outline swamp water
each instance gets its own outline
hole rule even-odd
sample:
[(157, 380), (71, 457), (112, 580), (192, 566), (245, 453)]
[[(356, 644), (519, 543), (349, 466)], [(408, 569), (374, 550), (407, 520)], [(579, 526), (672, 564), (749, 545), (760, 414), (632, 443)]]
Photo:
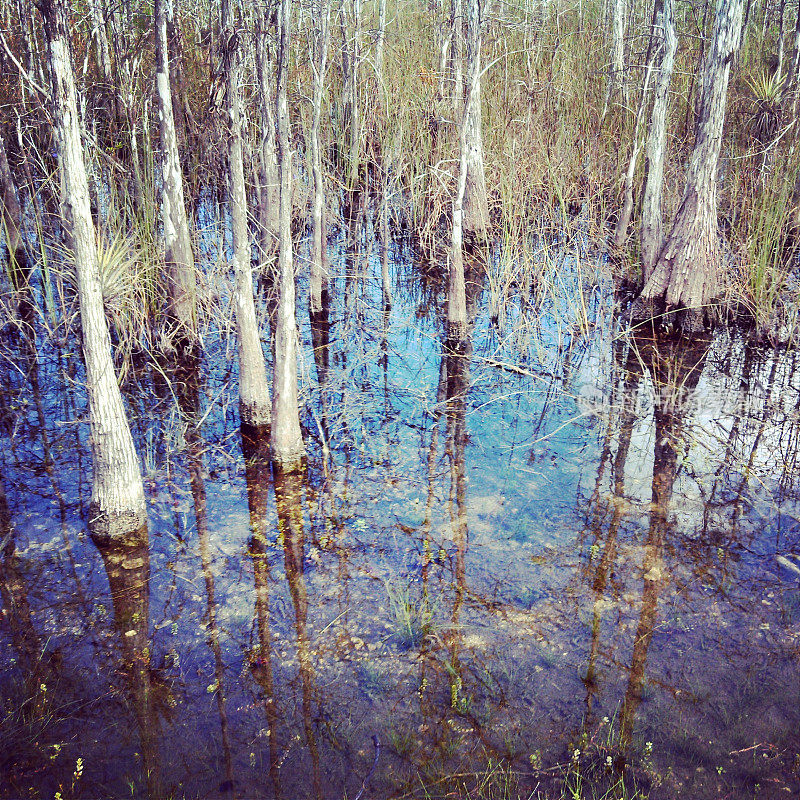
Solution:
[[(309, 462), (305, 476), (272, 476), (262, 443), (247, 439), (244, 458), (236, 414), (235, 342), (226, 323), (209, 333), (198, 385), (176, 377), (147, 357), (123, 384), (146, 479), (150, 519), (147, 539), (99, 552), (85, 532), (90, 466), (75, 340), (42, 343), (36, 360), (15, 335), (7, 336), (2, 371), (2, 475), (9, 512), (1, 508), (0, 795), (4, 797), (475, 798), (554, 797), (796, 797), (800, 788), (800, 520), (798, 465), (800, 378), (796, 353), (759, 348), (732, 334), (677, 344), (634, 333), (614, 314), (611, 284), (588, 260), (562, 259), (543, 280), (551, 290), (502, 282), (499, 256), (468, 291), (474, 323), (467, 348), (447, 348), (435, 300), (405, 246), (392, 247), (392, 312), (382, 312), (379, 255), (363, 238), (359, 257), (336, 244), (329, 366), (321, 389), (305, 321), (300, 386)], [(298, 317), (307, 320), (302, 286)]]

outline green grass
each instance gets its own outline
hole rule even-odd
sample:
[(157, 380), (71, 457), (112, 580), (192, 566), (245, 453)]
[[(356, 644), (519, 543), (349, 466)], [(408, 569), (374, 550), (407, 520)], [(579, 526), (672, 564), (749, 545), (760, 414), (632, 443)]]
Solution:
[(435, 634), (436, 630), (431, 606), (429, 601), (425, 596), (417, 600), (412, 598), (409, 584), (393, 583), (386, 581), (385, 585), (389, 606), (393, 640), (403, 649), (415, 649), (420, 647), (427, 638)]

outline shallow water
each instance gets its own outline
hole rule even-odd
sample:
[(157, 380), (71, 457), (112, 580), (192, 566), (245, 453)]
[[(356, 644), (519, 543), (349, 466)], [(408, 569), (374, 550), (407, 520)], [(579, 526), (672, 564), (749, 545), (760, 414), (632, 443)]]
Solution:
[(442, 340), (435, 290), (420, 280), (409, 247), (392, 246), (394, 305), (386, 318), (380, 304), (379, 249), (365, 238), (349, 248), (343, 240), (332, 243), (335, 284), (328, 377), (321, 389), (305, 320), (300, 371), (309, 462), (305, 476), (272, 476), (259, 442), (249, 442), (245, 460), (236, 415), (235, 344), (221, 327), (209, 340), (198, 386), (187, 385), (146, 357), (125, 383), (149, 498), (149, 531), (138, 545), (99, 552), (85, 533), (89, 462), (75, 341), (53, 346), (40, 331), (38, 360), (9, 335), (2, 368), (2, 477), (10, 509), (2, 528), (1, 795), (7, 797), (434, 797), (599, 796), (616, 782), (653, 797), (790, 797), (800, 790), (800, 523), (796, 479), (800, 388), (795, 353), (762, 349), (731, 333), (680, 345), (629, 332), (614, 312), (610, 281), (586, 253), (559, 259), (549, 289), (501, 280), (502, 254), (492, 254), (488, 276), (475, 277), (469, 296), (474, 321), (469, 348), (452, 353)]

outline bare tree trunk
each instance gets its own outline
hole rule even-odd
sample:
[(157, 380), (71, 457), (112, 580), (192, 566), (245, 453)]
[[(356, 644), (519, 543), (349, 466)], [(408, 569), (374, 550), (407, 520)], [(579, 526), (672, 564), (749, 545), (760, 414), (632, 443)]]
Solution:
[(341, 119), (342, 145), (347, 147), (347, 188), (352, 191), (356, 185), (358, 177), (360, 144), (359, 74), (360, 70), (361, 8), (361, 0), (349, 0), (342, 3), (339, 11), (342, 42), (342, 105), (343, 111)]
[(196, 295), (196, 283), (194, 257), (184, 199), (183, 182), (173, 110), (167, 39), (167, 6), (172, 0), (155, 0), (156, 75), (161, 151), (162, 178), (161, 189), (165, 244), (165, 271), (169, 301), (169, 316), (176, 329), (177, 338), (190, 347), (195, 347), (197, 342), (195, 301)]
[(711, 43), (704, 62), (695, 145), (687, 172), (684, 194), (669, 234), (656, 262), (655, 267), (642, 292), (643, 300), (663, 299), (669, 308), (699, 310), (718, 295), (720, 284), (721, 253), (718, 239), (716, 190), (718, 157), (720, 150), (731, 59), (739, 43), (742, 15), (742, 0), (719, 0)]
[(614, 246), (618, 249), (622, 248), (627, 238), (627, 233), (633, 209), (633, 186), (638, 157), (641, 146), (640, 137), (653, 63), (653, 53), (648, 60), (633, 132), (633, 142), (626, 172), (623, 193), (623, 203), (615, 229), (614, 240)]
[(711, 0), (703, 0), (703, 17), (700, 29), (698, 33), (700, 40), (700, 47), (696, 62), (697, 66), (692, 71), (689, 87), (686, 97), (686, 108), (684, 126), (684, 130), (688, 132), (693, 111), (698, 111), (699, 97), (695, 101), (695, 86), (702, 69), (701, 65), (705, 62), (708, 21), (709, 11), (711, 7)]
[(320, 385), (327, 381), (329, 333), (328, 314), (328, 275), (327, 240), (325, 218), (325, 199), (320, 138), (320, 124), (324, 94), (330, 34), (330, 0), (321, 0), (314, 5), (313, 13), (317, 21), (311, 34), (313, 38), (310, 48), (310, 62), (314, 77), (313, 112), (310, 135), (311, 153), (311, 176), (314, 189), (312, 208), (312, 236), (309, 281), (309, 310), (315, 359)]
[(787, 83), (787, 87), (791, 93), (792, 101), (792, 120), (796, 119), (798, 114), (798, 101), (800, 98), (800, 4), (798, 8), (794, 33), (793, 42), (794, 51), (793, 55), (790, 75)]
[(318, 21), (312, 34), (313, 38), (312, 52), (310, 61), (314, 79), (312, 124), (310, 132), (312, 180), (314, 190), (312, 212), (312, 238), (310, 268), (310, 284), (309, 299), (312, 318), (323, 311), (323, 294), (327, 292), (326, 257), (326, 234), (324, 220), (324, 191), (320, 137), (320, 125), (330, 34), (329, 28), (330, 10), (329, 0), (322, 0), (315, 5), (314, 15)]
[(437, 100), (442, 101), (447, 97), (447, 87), (448, 81), (447, 70), (447, 66), (449, 62), (453, 36), (453, 28), (450, 20), (445, 16), (440, 19), (438, 24), (440, 45), (439, 56), (439, 81), (437, 95)]
[(299, 421), (297, 375), (297, 334), (295, 316), (295, 295), (291, 227), (292, 198), (291, 193), (291, 161), (288, 100), (288, 63), (290, 55), (291, 18), (292, 11), (291, 0), (281, 0), (279, 18), (279, 44), (276, 107), (280, 193), (279, 255), (278, 264), (279, 291), (275, 341), (273, 393), (273, 422), (271, 438), (274, 462), (286, 472), (300, 469), (305, 453)]
[[(625, 183), (622, 192), (622, 206), (614, 233), (614, 246), (618, 249), (622, 247), (628, 237), (628, 230), (633, 212), (633, 180), (636, 173), (636, 165), (642, 145), (639, 139), (644, 118), (644, 112), (647, 105), (647, 94), (650, 89), (650, 77), (653, 72), (653, 65), (657, 54), (651, 38), (650, 44), (647, 49), (647, 59), (641, 96), (639, 100), (639, 107), (636, 112), (636, 120), (633, 126), (633, 142), (625, 176)], [(653, 11), (653, 21), (651, 36), (662, 33), (656, 30), (656, 26), (663, 15), (663, 0), (656, 0), (656, 5)]]
[(666, 145), (666, 126), (670, 87), (677, 45), (677, 38), (675, 33), (674, 0), (664, 0), (657, 3), (653, 27), (653, 35), (658, 38), (658, 50), (660, 62), (656, 76), (655, 90), (645, 157), (645, 179), (641, 211), (641, 253), (644, 281), (648, 280), (652, 273), (663, 239), (663, 224), (661, 206)]
[(624, 97), (625, 75), (624, 46), (627, 11), (627, 0), (613, 0), (612, 11), (611, 42), (612, 42), (610, 70), (603, 112), (604, 118), (609, 107), (621, 93)]
[(778, 40), (777, 63), (777, 73), (779, 78), (783, 73), (783, 68), (785, 45), (785, 18), (786, 0), (781, 0), (779, 10), (779, 33)]
[(387, 0), (378, 0), (378, 28), (376, 40), (375, 65), (379, 86), (383, 86), (384, 50), (386, 34), (386, 20)]
[[(447, 339), (453, 342), (463, 342), (467, 335), (467, 306), (463, 248), (463, 233), (464, 201), (468, 179), (469, 160), (470, 108), (479, 83), (480, 55), (480, 40), (476, 52), (477, 57), (468, 61), (468, 91), (460, 125), (460, 157), (457, 190), (452, 212), (450, 263), (448, 277), (447, 310)], [(479, 0), (468, 0), (476, 4)]]
[(747, 32), (749, 26), (750, 14), (752, 8), (755, 0), (746, 0), (744, 11), (742, 42), (743, 46), (746, 40)]
[(93, 29), (92, 34), (95, 44), (95, 53), (96, 61), (102, 82), (102, 95), (107, 106), (105, 110), (110, 122), (115, 122), (120, 118), (113, 76), (109, 42), (103, 12), (98, 0), (89, 1)]
[(183, 143), (186, 152), (192, 152), (189, 140), (189, 123), (193, 119), (188, 104), (183, 65), (183, 44), (180, 23), (176, 16), (175, 2), (169, 2), (167, 9), (167, 46), (170, 82), (174, 95), (180, 99), (173, 106), (176, 133), (179, 144)]
[(240, 417), (242, 424), (257, 427), (269, 425), (271, 421), (271, 407), (267, 379), (267, 372), (255, 312), (251, 260), (251, 246), (247, 217), (247, 203), (244, 176), (241, 94), (242, 49), (229, 0), (224, 0), (220, 49), (222, 66), (225, 72), (228, 133), (228, 164), (233, 247), (233, 260), (236, 279), (236, 315), (239, 363)]
[(98, 541), (123, 540), (138, 533), (146, 523), (146, 509), (140, 469), (111, 357), (111, 345), (103, 304), (95, 234), (90, 208), (88, 184), (83, 157), (73, 72), (69, 54), (69, 21), (66, 0), (41, 0), (39, 7), (43, 15), (51, 77), (54, 129), (64, 187), (63, 207), (67, 213), (65, 221), (75, 252), (89, 407), (90, 434), (93, 458), (93, 484), (88, 526), (92, 536)]
[[(33, 20), (26, 0), (17, 0), (17, 9), (20, 32), (20, 45), (22, 50), (23, 62), (27, 72), (31, 76), (36, 75), (36, 69), (32, 43), (33, 33), (32, 35)], [(20, 85), (23, 106), (26, 106), (26, 97), (27, 85), (25, 80), (21, 80)]]
[(130, 146), (130, 153), (133, 170), (134, 204), (135, 211), (141, 216), (146, 217), (148, 210), (146, 206), (144, 183), (142, 175), (138, 138), (139, 134), (139, 121), (131, 106), (125, 105), (125, 115), (127, 119), (128, 134)]
[(449, 50), (450, 58), (450, 78), (452, 82), (452, 95), (454, 108), (457, 114), (461, 111), (464, 95), (464, 80), (463, 76), (464, 62), (464, 39), (463, 0), (451, 0), (450, 33), (450, 46)]
[(362, 11), (361, 0), (351, 0), (353, 12), (353, 34), (350, 67), (351, 71), (349, 107), (350, 105), (350, 112), (349, 120), (350, 126), (349, 138), (350, 142), (350, 152), (349, 161), (350, 169), (348, 186), (352, 189), (356, 186), (358, 178), (360, 151), (360, 125), (359, 84), (360, 64), (361, 54), (360, 49), (361, 39)]
[(260, 159), (259, 168), (260, 178), (258, 215), (259, 241), (262, 275), (266, 265), (272, 259), (278, 243), (279, 229), (280, 180), (278, 168), (275, 135), (274, 100), (272, 93), (271, 78), (271, 61), (269, 49), (270, 22), (266, 19), (263, 3), (259, 2), (255, 4), (256, 21), (256, 63), (259, 86), (259, 104), (261, 123)]
[(8, 162), (2, 135), (0, 135), (0, 197), (2, 201), (2, 232), (6, 242), (8, 270), (14, 291), (26, 291), (30, 269), (25, 247), (22, 238), (22, 210), (17, 196), (17, 192)]
[[(117, 103), (117, 117), (127, 139), (127, 151), (123, 148), (121, 155), (129, 158), (132, 175), (135, 213), (142, 219), (149, 219), (153, 214), (153, 204), (146, 195), (143, 177), (138, 137), (143, 132), (146, 137), (149, 130), (149, 96), (142, 104), (136, 78), (142, 59), (142, 53), (132, 46), (130, 40), (131, 32), (121, 24), (119, 10), (116, 5), (108, 6), (104, 4), (104, 15), (111, 34), (111, 45), (115, 56), (111, 63), (113, 76), (115, 83), (115, 96)], [(158, 56), (156, 56), (156, 74), (159, 69)], [(156, 28), (156, 47), (158, 49), (158, 37)]]
[(466, 182), (463, 204), (463, 232), (476, 240), (485, 239), (489, 222), (488, 205), (486, 191), (483, 155), (481, 106), (481, 82), (482, 0), (467, 0), (467, 39), (466, 48), (468, 73), (472, 76), (464, 97), (467, 171)]

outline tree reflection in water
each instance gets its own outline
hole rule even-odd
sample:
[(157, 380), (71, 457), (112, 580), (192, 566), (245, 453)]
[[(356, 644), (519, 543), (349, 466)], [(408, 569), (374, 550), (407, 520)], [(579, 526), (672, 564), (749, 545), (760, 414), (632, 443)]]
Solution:
[(710, 343), (701, 337), (690, 343), (684, 341), (645, 339), (634, 339), (637, 357), (650, 378), (654, 400), (654, 453), (651, 508), (643, 561), (643, 585), (640, 616), (634, 640), (629, 681), (620, 713), (620, 733), (624, 749), (630, 748), (636, 711), (642, 700), (648, 651), (656, 624), (659, 592), (668, 579), (667, 570), (663, 557), (664, 543), (670, 529), (669, 521), (673, 491), (679, 468), (688, 447), (683, 428)]
[(166, 796), (162, 781), (162, 767), (159, 746), (160, 729), (151, 666), (152, 645), (149, 632), (150, 568), (148, 531), (144, 528), (124, 541), (98, 546), (108, 578), (114, 617), (121, 655), (120, 666), (125, 679), (129, 703), (133, 709), (139, 734), (142, 764), (148, 800), (159, 800)]

